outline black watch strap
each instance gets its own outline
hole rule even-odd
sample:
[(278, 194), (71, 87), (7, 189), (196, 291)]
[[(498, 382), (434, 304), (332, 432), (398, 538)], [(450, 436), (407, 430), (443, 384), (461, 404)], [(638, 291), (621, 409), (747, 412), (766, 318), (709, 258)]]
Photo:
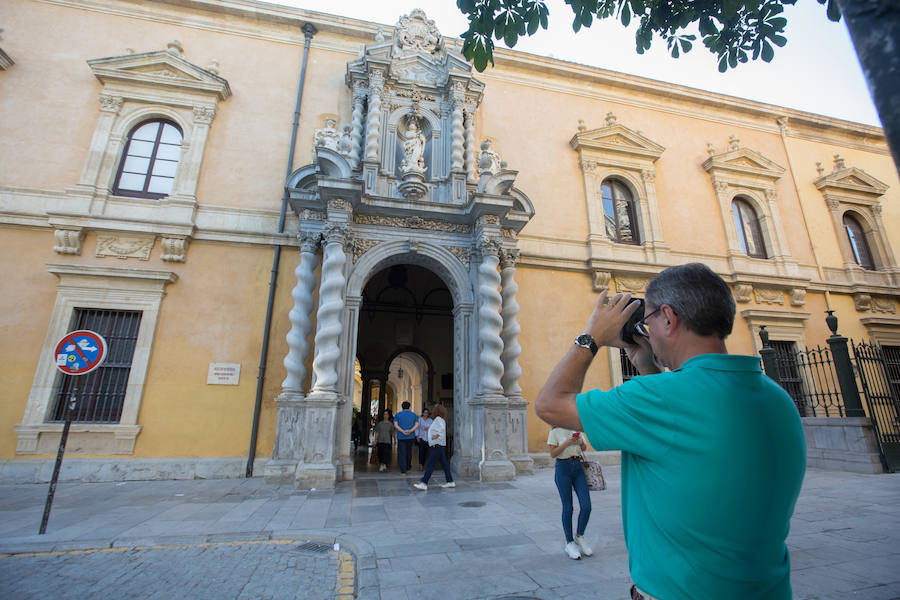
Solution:
[(598, 347), (591, 335), (584, 333), (575, 338), (575, 344), (579, 346), (590, 350), (593, 356), (597, 354)]

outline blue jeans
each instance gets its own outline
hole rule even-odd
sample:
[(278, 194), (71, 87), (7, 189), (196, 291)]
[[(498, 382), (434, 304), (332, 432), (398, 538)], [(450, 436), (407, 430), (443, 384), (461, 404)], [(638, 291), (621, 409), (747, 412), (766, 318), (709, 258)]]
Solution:
[(404, 474), (411, 469), (412, 447), (415, 442), (414, 437), (410, 439), (398, 439), (398, 460), (400, 471)]
[(574, 540), (572, 529), (573, 507), (572, 492), (573, 488), (578, 498), (580, 508), (577, 526), (577, 535), (583, 535), (591, 513), (591, 501), (582, 463), (580, 459), (574, 458), (556, 460), (555, 473), (554, 479), (558, 489), (562, 504), (562, 523), (567, 543)]
[(443, 468), (446, 482), (448, 483), (453, 481), (449, 463), (446, 456), (446, 446), (436, 445), (430, 447), (426, 465), (426, 469), (421, 480), (422, 482), (427, 484), (432, 474), (437, 461), (440, 460)]

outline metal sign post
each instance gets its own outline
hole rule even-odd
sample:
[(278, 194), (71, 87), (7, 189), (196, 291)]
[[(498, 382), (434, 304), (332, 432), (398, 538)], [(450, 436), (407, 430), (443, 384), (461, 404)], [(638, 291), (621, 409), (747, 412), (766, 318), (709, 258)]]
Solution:
[[(79, 376), (89, 373), (98, 368), (106, 358), (108, 347), (104, 338), (95, 332), (84, 330), (78, 330), (70, 333), (63, 337), (57, 345), (55, 353), (57, 368), (66, 375)], [(39, 534), (45, 534), (54, 497), (69, 432), (77, 401), (78, 387), (77, 378), (73, 384), (72, 393), (66, 408), (64, 425), (40, 527)]]

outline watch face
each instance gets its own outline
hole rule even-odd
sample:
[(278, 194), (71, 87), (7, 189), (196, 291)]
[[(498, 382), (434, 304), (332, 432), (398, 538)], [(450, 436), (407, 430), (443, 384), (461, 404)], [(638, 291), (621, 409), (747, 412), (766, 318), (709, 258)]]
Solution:
[(580, 334), (576, 339), (576, 343), (580, 346), (586, 347), (590, 347), (591, 343), (593, 341), (592, 337), (588, 334)]

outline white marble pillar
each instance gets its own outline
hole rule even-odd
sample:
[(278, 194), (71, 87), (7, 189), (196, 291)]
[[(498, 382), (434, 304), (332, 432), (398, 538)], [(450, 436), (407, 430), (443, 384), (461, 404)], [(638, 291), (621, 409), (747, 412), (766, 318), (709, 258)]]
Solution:
[(482, 259), (478, 269), (479, 293), (479, 339), (481, 347), (480, 358), (480, 394), (503, 394), (501, 379), (503, 372), (503, 364), (500, 357), (504, 345), (500, 335), (504, 323), (499, 313), (502, 301), (499, 291), (500, 283), (500, 275), (498, 271), (499, 259), (499, 243), (494, 240), (484, 240), (481, 245)]
[(310, 348), (307, 339), (312, 329), (311, 312), (314, 305), (312, 296), (316, 283), (314, 272), (318, 262), (316, 254), (321, 238), (320, 233), (306, 233), (298, 235), (301, 242), (301, 260), (295, 271), (297, 283), (292, 292), (294, 304), (289, 314), (291, 328), (286, 337), (289, 350), (284, 360), (287, 375), (282, 384), (283, 391), (302, 394), (307, 374), (305, 364)]
[(464, 166), (464, 141), (463, 118), (464, 89), (461, 83), (456, 83), (453, 87), (453, 92), (451, 118), (451, 171), (462, 171)]
[(475, 155), (476, 149), (474, 121), (474, 105), (470, 103), (466, 105), (464, 117), (465, 139), (465, 157), (464, 162), (467, 179), (470, 183), (474, 183), (476, 178), (476, 164)]
[(503, 328), (501, 337), (503, 341), (503, 351), (501, 355), (504, 371), (501, 381), (508, 403), (508, 416), (507, 451), (518, 475), (534, 473), (533, 459), (528, 455), (527, 422), (527, 401), (523, 398), (519, 381), (522, 371), (518, 361), (522, 349), (518, 341), (520, 329), (517, 319), (519, 308), (516, 298), (518, 287), (515, 281), (515, 264), (519, 256), (519, 251), (515, 249), (506, 249), (501, 251), (502, 312)]
[(373, 70), (369, 75), (369, 100), (366, 129), (365, 159), (377, 161), (380, 144), (381, 131), (382, 109), (381, 96), (383, 92), (383, 73), (378, 70)]
[(346, 261), (344, 246), (347, 235), (346, 225), (332, 225), (328, 226), (324, 234), (325, 240), (321, 287), (319, 297), (313, 366), (314, 378), (313, 392), (324, 392), (336, 394), (338, 381), (338, 363), (341, 354), (338, 342), (342, 332), (341, 316), (344, 308), (343, 295), (345, 284), (344, 268)]
[(502, 333), (503, 349), (500, 357), (503, 367), (503, 374), (501, 381), (504, 393), (508, 397), (521, 396), (521, 389), (519, 385), (519, 378), (522, 372), (518, 362), (522, 350), (517, 339), (521, 329), (516, 319), (520, 308), (516, 301), (516, 295), (518, 288), (514, 278), (515, 270), (515, 264), (518, 259), (519, 250), (502, 250), (500, 258), (501, 265), (502, 305)]
[(351, 129), (350, 135), (351, 159), (352, 166), (355, 170), (359, 165), (361, 158), (364, 120), (364, 103), (366, 91), (361, 82), (356, 82), (353, 87), (352, 104)]

